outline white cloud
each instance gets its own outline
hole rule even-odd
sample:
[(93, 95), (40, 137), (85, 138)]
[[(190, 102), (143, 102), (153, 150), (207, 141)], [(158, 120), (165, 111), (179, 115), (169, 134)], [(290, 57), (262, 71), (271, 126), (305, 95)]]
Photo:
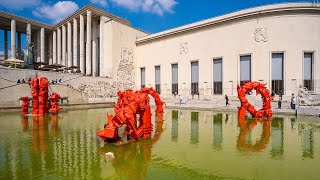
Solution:
[(177, 4), (176, 0), (109, 0), (115, 5), (123, 7), (132, 11), (138, 12), (140, 11), (152, 13), (157, 14), (161, 16), (165, 13), (169, 12), (170, 13), (174, 12), (173, 9), (173, 7)]
[(102, 7), (107, 7), (107, 5), (108, 5), (106, 0), (90, 0), (91, 3), (98, 5)]
[(0, 6), (2, 6), (7, 9), (17, 10), (21, 10), (25, 8), (28, 8), (33, 7), (39, 4), (40, 2), (41, 4), (41, 0), (0, 0)]
[(44, 5), (37, 8), (33, 11), (32, 10), (33, 15), (40, 18), (44, 18), (52, 20), (55, 23), (68, 16), (80, 8), (78, 6), (75, 2), (71, 1), (58, 1), (58, 2), (52, 5), (53, 6), (48, 5)]

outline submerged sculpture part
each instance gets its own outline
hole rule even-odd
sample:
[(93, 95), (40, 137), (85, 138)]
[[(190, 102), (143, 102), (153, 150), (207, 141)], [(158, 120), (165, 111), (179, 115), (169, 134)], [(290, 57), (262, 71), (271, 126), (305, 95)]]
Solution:
[[(150, 101), (149, 94), (155, 99), (157, 121), (162, 122), (163, 112), (163, 107), (164, 102), (160, 98), (159, 94), (152, 88), (144, 88), (139, 91), (135, 92), (131, 90), (121, 91), (118, 92), (118, 99), (117, 104), (114, 105), (115, 116), (111, 115), (107, 115), (108, 117), (108, 123), (106, 124), (104, 129), (97, 132), (97, 135), (101, 138), (105, 140), (118, 140), (118, 129), (126, 124), (126, 130), (128, 133), (130, 138), (137, 139), (142, 138), (146, 138), (151, 137), (152, 127), (151, 119), (152, 113), (151, 115)], [(137, 120), (137, 115), (139, 115), (138, 123)]]
[[(273, 98), (273, 96), (270, 96), (270, 91), (264, 86), (267, 84), (263, 84), (259, 82), (245, 82), (243, 86), (237, 86), (238, 97), (241, 103), (241, 107), (238, 108), (238, 114), (239, 118), (244, 118), (247, 110), (254, 118), (260, 118), (267, 117), (271, 118), (272, 116), (271, 105), (271, 101)], [(257, 111), (252, 104), (248, 102), (245, 95), (253, 90), (256, 90), (256, 95), (261, 95), (263, 102), (263, 108)]]

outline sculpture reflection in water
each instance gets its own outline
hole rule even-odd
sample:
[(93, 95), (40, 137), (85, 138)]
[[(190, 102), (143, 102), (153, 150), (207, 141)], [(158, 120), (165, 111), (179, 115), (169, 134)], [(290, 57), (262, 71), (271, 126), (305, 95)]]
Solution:
[(105, 146), (99, 149), (98, 153), (104, 157), (108, 161), (110, 161), (115, 169), (116, 174), (123, 179), (144, 179), (146, 176), (148, 167), (151, 161), (152, 148), (155, 143), (159, 140), (161, 135), (163, 131), (163, 121), (156, 121), (156, 130), (154, 135), (152, 138), (134, 142), (120, 146), (115, 146), (111, 144), (105, 144)]
[[(156, 108), (155, 112), (158, 120), (162, 122), (163, 114), (163, 107), (164, 102), (160, 98), (159, 94), (152, 88), (143, 88), (139, 91), (135, 92), (131, 90), (127, 90), (123, 92), (119, 91), (117, 104), (114, 105), (115, 116), (111, 115), (107, 115), (108, 121), (103, 130), (97, 131), (97, 135), (104, 140), (111, 141), (116, 141), (120, 138), (118, 135), (118, 129), (123, 126), (126, 125), (126, 130), (129, 134), (128, 138), (136, 139), (143, 138), (147, 138), (151, 137), (152, 130), (151, 115), (150, 101), (149, 94), (155, 99)], [(137, 115), (139, 115), (139, 118), (137, 122)]]
[[(33, 151), (37, 154), (39, 154), (39, 152), (44, 153), (47, 151), (49, 143), (49, 122), (51, 119), (51, 135), (55, 137), (58, 133), (58, 122), (60, 118), (57, 114), (55, 114), (51, 116), (32, 116), (32, 147)], [(29, 126), (28, 117), (26, 116), (21, 116), (21, 122), (23, 130), (26, 134), (29, 130)]]
[[(238, 121), (238, 125), (240, 129), (240, 130), (237, 142), (237, 149), (242, 152), (257, 152), (261, 151), (265, 149), (269, 143), (271, 134), (270, 125), (271, 125), (271, 121), (267, 120), (266, 121), (259, 119), (250, 119), (239, 118)], [(249, 142), (247, 138), (250, 137), (248, 134), (251, 133), (258, 123), (261, 123), (263, 126), (260, 140), (255, 143), (254, 145), (250, 143), (247, 142)]]

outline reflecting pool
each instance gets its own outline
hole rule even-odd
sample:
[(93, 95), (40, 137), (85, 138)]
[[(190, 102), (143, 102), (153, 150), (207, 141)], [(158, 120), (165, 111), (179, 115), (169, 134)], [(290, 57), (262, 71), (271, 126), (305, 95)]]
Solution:
[[(166, 109), (163, 123), (156, 123), (153, 116), (154, 133), (152, 139), (137, 141), (117, 147), (110, 144), (105, 144), (98, 139), (95, 133), (98, 129), (102, 129), (106, 119), (106, 111), (112, 113), (113, 109), (92, 109), (63, 112), (59, 116), (33, 117), (22, 118), (18, 113), (0, 113), (0, 179), (153, 179), (319, 179), (320, 155), (320, 119), (315, 117), (298, 117), (282, 115), (276, 115), (271, 122), (248, 119), (242, 120), (237, 120), (237, 113), (228, 112)], [(113, 152), (115, 159), (104, 155), (108, 152)]]

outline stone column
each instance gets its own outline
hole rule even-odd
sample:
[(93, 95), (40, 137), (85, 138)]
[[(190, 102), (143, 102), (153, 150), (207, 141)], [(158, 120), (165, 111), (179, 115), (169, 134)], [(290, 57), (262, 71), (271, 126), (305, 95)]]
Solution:
[(92, 74), (94, 77), (97, 76), (97, 24), (95, 20), (92, 20)]
[(48, 45), (49, 47), (48, 46), (49, 50), (49, 63), (50, 65), (53, 64), (53, 33), (54, 32), (50, 33), (48, 41)]
[(58, 64), (62, 64), (61, 61), (61, 29), (59, 28), (57, 28), (57, 62)]
[(28, 49), (30, 44), (31, 44), (31, 24), (28, 23), (27, 25), (26, 32), (26, 40), (27, 50), (27, 54), (28, 60), (30, 57), (29, 56), (31, 55)]
[(40, 58), (41, 62), (43, 62), (44, 64), (45, 60), (45, 29), (43, 28), (41, 28), (41, 32), (40, 37), (41, 38), (40, 43), (40, 52), (41, 50)]
[(16, 58), (16, 53), (15, 55), (16, 51), (16, 22), (15, 20), (11, 20), (11, 58), (14, 59)]
[(92, 66), (91, 51), (92, 46), (91, 48), (91, 46), (92, 42), (91, 44), (92, 37), (91, 39), (92, 33), (91, 28), (92, 24), (91, 19), (91, 11), (87, 11), (87, 35), (86, 52), (86, 75), (91, 75), (92, 73), (91, 68), (92, 70)]
[(22, 51), (21, 46), (21, 34), (22, 33), (18, 32), (18, 49), (17, 47), (18, 53), (18, 57), (20, 60), (24, 60), (20, 58), (21, 56), (21, 49)]
[(53, 64), (57, 64), (57, 53), (56, 55), (57, 51), (57, 42), (56, 31), (53, 31), (53, 35), (52, 39), (53, 45), (52, 44), (53, 48), (52, 51), (53, 55), (52, 56)]
[(62, 27), (62, 60), (61, 64), (67, 66), (66, 63), (66, 28), (64, 24)]
[(68, 40), (67, 44), (67, 48), (68, 62), (67, 67), (73, 66), (72, 65), (72, 31), (71, 24), (69, 21), (67, 24), (68, 29), (67, 32), (68, 39), (67, 37), (67, 41)]
[(80, 42), (79, 41), (80, 49), (80, 69), (81, 73), (85, 73), (85, 58), (84, 43), (84, 19), (83, 15), (80, 14), (80, 38), (79, 36)]
[(78, 34), (77, 21), (74, 17), (73, 22), (73, 64), (74, 66), (78, 66), (78, 41), (77, 42), (78, 38)]
[(4, 30), (4, 51), (5, 59), (8, 59), (8, 31), (6, 30)]

